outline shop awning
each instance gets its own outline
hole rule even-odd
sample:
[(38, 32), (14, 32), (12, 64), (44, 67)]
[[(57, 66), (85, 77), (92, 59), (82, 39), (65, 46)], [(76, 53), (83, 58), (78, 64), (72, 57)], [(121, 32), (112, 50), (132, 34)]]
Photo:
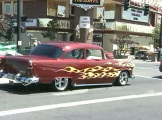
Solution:
[(162, 0), (130, 0), (130, 3), (133, 5), (141, 7), (144, 7), (145, 4), (149, 4), (151, 9), (152, 10), (158, 12), (160, 12), (162, 15)]

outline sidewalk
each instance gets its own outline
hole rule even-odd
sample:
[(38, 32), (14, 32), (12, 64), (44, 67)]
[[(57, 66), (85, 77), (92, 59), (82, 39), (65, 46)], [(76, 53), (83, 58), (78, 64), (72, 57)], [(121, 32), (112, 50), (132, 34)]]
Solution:
[(155, 60), (157, 61), (145, 60), (139, 59), (135, 59), (134, 55), (128, 55), (128, 58), (123, 60), (127, 60), (135, 63), (160, 63), (160, 61)]

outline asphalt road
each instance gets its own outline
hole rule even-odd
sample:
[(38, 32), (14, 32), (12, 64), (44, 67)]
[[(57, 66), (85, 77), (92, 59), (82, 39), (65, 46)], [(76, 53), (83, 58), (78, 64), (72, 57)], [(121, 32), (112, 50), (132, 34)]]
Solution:
[(159, 63), (157, 62), (153, 62), (138, 60), (133, 60), (136, 66), (135, 65), (134, 73), (136, 77), (135, 80), (129, 80), (129, 84), (123, 87), (111, 86), (83, 87), (75, 88), (71, 90), (63, 92), (50, 92), (45, 86), (41, 86), (38, 90), (36, 85), (32, 85), (34, 86), (24, 87), (19, 85), (13, 86), (9, 86), (4, 80), (0, 80), (0, 120), (161, 120), (162, 118), (162, 73), (158, 71)]

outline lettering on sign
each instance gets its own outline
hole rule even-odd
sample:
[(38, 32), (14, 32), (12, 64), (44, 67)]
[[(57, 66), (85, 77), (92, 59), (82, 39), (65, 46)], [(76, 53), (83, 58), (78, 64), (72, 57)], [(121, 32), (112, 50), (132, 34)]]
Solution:
[(90, 17), (88, 16), (81, 16), (80, 19), (80, 28), (90, 28)]
[(132, 12), (131, 15), (133, 16), (133, 20), (138, 20), (138, 17), (141, 17), (142, 11), (142, 10), (133, 9), (132, 7), (131, 12)]
[[(27, 19), (24, 23), (23, 21), (21, 25), (24, 26), (37, 26), (37, 19)], [(17, 20), (16, 19), (12, 19), (14, 26), (17, 26)]]
[(72, 3), (75, 4), (87, 4), (96, 5), (100, 5), (100, 0), (72, 0)]
[(60, 28), (69, 29), (70, 27), (70, 21), (64, 20), (60, 20), (58, 21), (59, 27)]
[(144, 11), (139, 9), (132, 8), (127, 10), (128, 11), (124, 11), (122, 7), (122, 19), (131, 20), (135, 21), (148, 23), (149, 21), (149, 16), (147, 15), (148, 16), (144, 16)]

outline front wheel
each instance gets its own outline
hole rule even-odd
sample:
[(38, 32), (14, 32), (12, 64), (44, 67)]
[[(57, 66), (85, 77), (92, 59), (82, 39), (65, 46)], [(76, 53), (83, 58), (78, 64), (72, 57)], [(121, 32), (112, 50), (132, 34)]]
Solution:
[(129, 76), (127, 71), (122, 71), (119, 75), (116, 81), (115, 80), (115, 85), (124, 86), (127, 84)]
[(68, 87), (69, 82), (69, 78), (56, 78), (51, 84), (51, 90), (54, 91), (63, 91), (67, 89)]

